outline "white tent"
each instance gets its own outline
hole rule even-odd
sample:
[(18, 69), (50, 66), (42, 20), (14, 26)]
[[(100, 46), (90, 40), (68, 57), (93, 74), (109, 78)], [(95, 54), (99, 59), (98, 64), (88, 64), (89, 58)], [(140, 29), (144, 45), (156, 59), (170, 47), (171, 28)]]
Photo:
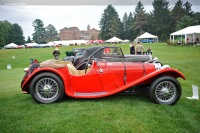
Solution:
[(35, 43), (27, 43), (23, 45), (26, 47), (39, 47), (39, 44)]
[(156, 43), (157, 41), (158, 43), (158, 36), (153, 35), (147, 32), (146, 32), (135, 39), (138, 41), (143, 40), (143, 39), (147, 39), (147, 43), (148, 41), (148, 39), (154, 39)]
[(131, 41), (127, 39), (126, 39), (122, 41), (125, 43), (127, 43)]
[[(186, 41), (193, 43), (195, 42), (195, 40), (197, 37), (200, 38), (200, 25), (195, 25), (197, 26), (190, 26), (175, 32), (170, 34), (170, 41), (173, 41), (174, 43), (174, 36), (179, 36), (177, 35), (181, 36), (181, 40), (182, 40), (182, 36), (185, 36), (185, 42), (188, 42)], [(188, 41), (187, 39), (188, 37)]]
[(9, 48), (7, 49), (12, 48), (17, 48), (18, 45), (14, 43), (10, 43), (10, 44), (4, 46), (4, 48)]
[(106, 40), (106, 42), (112, 42), (110, 43), (117, 42), (122, 42), (124, 41), (120, 39), (114, 36), (115, 37), (113, 37), (110, 39)]

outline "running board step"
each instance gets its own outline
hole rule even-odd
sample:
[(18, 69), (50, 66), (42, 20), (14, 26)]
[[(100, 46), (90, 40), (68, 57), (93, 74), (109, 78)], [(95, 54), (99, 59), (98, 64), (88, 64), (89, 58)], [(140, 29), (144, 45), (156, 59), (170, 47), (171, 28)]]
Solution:
[(87, 93), (83, 93), (77, 92), (76, 91), (75, 96), (97, 96), (102, 95), (108, 93), (106, 92), (99, 92)]

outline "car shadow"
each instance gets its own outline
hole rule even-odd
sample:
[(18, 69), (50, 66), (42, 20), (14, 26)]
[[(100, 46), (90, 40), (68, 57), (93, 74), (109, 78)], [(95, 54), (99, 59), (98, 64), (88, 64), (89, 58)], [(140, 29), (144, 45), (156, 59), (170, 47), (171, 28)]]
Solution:
[(113, 95), (105, 97), (99, 98), (73, 98), (65, 95), (65, 96), (61, 102), (80, 102), (78, 101), (85, 102), (109, 102), (107, 101), (115, 102), (122, 101), (141, 102), (152, 103), (151, 99), (150, 98), (148, 93), (146, 92), (138, 91), (133, 94), (128, 94), (120, 93)]

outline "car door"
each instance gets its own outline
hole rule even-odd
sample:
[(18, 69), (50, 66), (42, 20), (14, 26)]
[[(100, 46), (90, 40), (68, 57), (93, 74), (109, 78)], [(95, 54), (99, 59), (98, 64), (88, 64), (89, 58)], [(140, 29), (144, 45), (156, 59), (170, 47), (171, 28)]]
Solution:
[(98, 73), (99, 79), (101, 82), (102, 86), (104, 90), (104, 91), (109, 92), (110, 90), (110, 92), (116, 89), (117, 87), (117, 85), (115, 81), (115, 76), (111, 70), (108, 66), (108, 62), (98, 62), (97, 65), (96, 69), (95, 67), (96, 71), (97, 75)]
[(95, 68), (93, 70), (92, 68), (90, 72), (86, 74), (76, 75), (71, 75), (70, 82), (70, 87), (71, 87), (70, 89), (75, 92), (86, 93), (102, 92), (103, 90), (103, 88), (100, 80)]

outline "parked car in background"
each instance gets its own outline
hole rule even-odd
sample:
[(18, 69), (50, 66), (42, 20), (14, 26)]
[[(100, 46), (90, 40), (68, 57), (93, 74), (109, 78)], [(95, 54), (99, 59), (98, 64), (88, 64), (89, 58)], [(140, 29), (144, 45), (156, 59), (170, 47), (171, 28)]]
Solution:
[(66, 53), (66, 55), (63, 60), (64, 61), (69, 61), (73, 62), (75, 58), (82, 55), (85, 50), (85, 48), (73, 48), (73, 50), (72, 51), (68, 51), (64, 52)]
[(146, 39), (140, 40), (141, 43), (154, 43), (154, 39), (150, 38)]

